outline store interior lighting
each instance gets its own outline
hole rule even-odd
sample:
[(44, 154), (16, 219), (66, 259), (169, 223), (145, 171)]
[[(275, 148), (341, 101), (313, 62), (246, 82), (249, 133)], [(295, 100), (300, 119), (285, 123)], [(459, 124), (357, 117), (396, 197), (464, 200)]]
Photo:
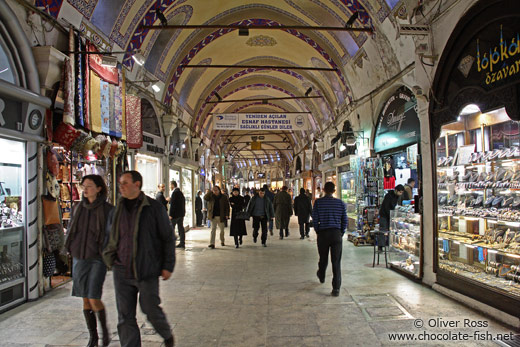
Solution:
[(460, 113), (460, 116), (475, 114), (476, 113), (481, 112), (480, 108), (475, 104), (469, 104), (464, 107)]
[(152, 88), (155, 92), (159, 92), (161, 89), (157, 84), (153, 84), (152, 87)]

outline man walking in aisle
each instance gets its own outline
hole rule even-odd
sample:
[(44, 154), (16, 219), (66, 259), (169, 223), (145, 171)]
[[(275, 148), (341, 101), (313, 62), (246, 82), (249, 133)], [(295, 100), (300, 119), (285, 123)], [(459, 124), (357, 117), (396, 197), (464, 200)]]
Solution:
[(179, 239), (179, 244), (175, 247), (180, 248), (185, 248), (185, 230), (183, 224), (185, 213), (185, 198), (183, 194), (178, 186), (176, 181), (172, 181), (170, 186), (172, 193), (170, 200), (170, 209), (169, 214), (173, 227), (174, 233), (176, 225), (178, 229)]
[(165, 346), (170, 347), (174, 346), (174, 339), (170, 326), (164, 313), (160, 306), (159, 287), (159, 275), (165, 280), (169, 279), (173, 271), (175, 263), (175, 239), (168, 216), (162, 205), (155, 200), (147, 197), (141, 190), (142, 186), (142, 175), (136, 171), (126, 171), (121, 175), (119, 185), (121, 196), (115, 208), (109, 217), (109, 241), (103, 252), (103, 258), (108, 267), (112, 267), (118, 316), (118, 333), (122, 347), (132, 347), (141, 346), (140, 333), (136, 318), (136, 306), (139, 298), (140, 306), (157, 333), (164, 339)]
[(339, 296), (341, 284), (341, 267), (342, 245), (342, 239), (348, 223), (345, 204), (339, 199), (333, 197), (335, 190), (335, 185), (331, 182), (327, 182), (324, 187), (325, 196), (316, 200), (312, 212), (312, 217), (315, 230), (317, 234), (317, 241), (319, 257), (317, 276), (320, 282), (324, 284), (325, 280), (326, 269), (328, 264), (328, 255), (330, 249), (333, 276), (332, 281), (332, 296)]
[(255, 244), (257, 242), (258, 232), (261, 225), (262, 230), (261, 239), (263, 247), (266, 247), (267, 233), (267, 221), (274, 217), (274, 211), (273, 206), (271, 202), (266, 196), (265, 188), (262, 188), (258, 193), (253, 196), (250, 201), (248, 205), (247, 210), (248, 214), (253, 217), (253, 240)]
[(301, 187), (300, 193), (294, 200), (294, 210), (295, 214), (298, 218), (298, 220), (300, 231), (300, 239), (304, 239), (305, 235), (307, 238), (309, 237), (310, 227), (309, 219), (312, 212), (312, 204), (310, 199), (305, 193), (305, 189)]
[[(266, 183), (265, 185), (264, 183), (263, 187), (265, 194), (266, 197), (273, 203), (275, 195), (274, 193), (270, 191)], [(273, 217), (269, 219), (269, 232), (271, 236), (273, 235), (274, 221), (274, 214)]]
[(220, 231), (220, 235), (221, 245), (225, 247), (224, 230), (224, 225), (225, 221), (229, 218), (230, 212), (230, 208), (229, 201), (227, 196), (221, 193), (220, 187), (214, 186), (211, 191), (210, 191), (204, 196), (204, 200), (208, 202), (207, 207), (208, 218), (211, 219), (211, 238), (210, 243), (208, 247), (214, 249), (215, 247), (216, 228), (219, 227)]
[(203, 215), (202, 211), (203, 207), (203, 202), (201, 197), (202, 193), (201, 191), (198, 191), (197, 194), (195, 201), (196, 224), (197, 227), (201, 227), (203, 222)]
[(275, 195), (274, 202), (273, 202), (275, 214), (276, 222), (276, 226), (279, 231), (280, 240), (284, 238), (284, 231), (285, 233), (285, 237), (289, 237), (289, 224), (293, 209), (291, 196), (287, 192), (288, 186), (283, 186), (281, 191)]

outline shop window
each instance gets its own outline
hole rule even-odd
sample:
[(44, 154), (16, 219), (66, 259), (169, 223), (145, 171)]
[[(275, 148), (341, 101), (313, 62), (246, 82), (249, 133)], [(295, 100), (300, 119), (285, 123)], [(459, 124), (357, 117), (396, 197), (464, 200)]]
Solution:
[[(438, 264), (441, 271), (468, 278), (485, 287), (490, 287), (505, 294), (520, 297), (520, 148), (519, 124), (509, 119), (504, 109), (488, 113), (462, 116), (460, 122), (443, 126), (440, 137), (437, 141), (438, 219)], [(463, 136), (463, 131), (470, 135), (466, 144), (461, 146), (458, 138)], [(441, 146), (448, 142), (448, 151)], [(451, 131), (458, 128), (456, 135)]]
[(24, 218), (25, 214), (24, 207), (25, 203), (24, 198), (24, 175), (25, 147), (23, 143), (4, 139), (0, 139), (0, 146), (3, 150), (0, 156), (0, 265), (0, 285), (22, 278), (24, 275), (24, 261), (25, 257), (24, 234)]
[(160, 172), (160, 159), (153, 157), (140, 154), (136, 154), (136, 160), (135, 169), (142, 174), (143, 180), (142, 191), (148, 196), (155, 198), (155, 196), (159, 182)]

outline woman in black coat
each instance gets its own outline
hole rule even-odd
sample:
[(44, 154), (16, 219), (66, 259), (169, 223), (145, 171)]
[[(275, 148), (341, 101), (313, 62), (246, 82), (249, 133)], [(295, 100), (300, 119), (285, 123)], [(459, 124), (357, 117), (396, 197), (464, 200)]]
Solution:
[(232, 207), (231, 221), (230, 230), (230, 236), (233, 236), (235, 241), (235, 247), (239, 249), (239, 244), (242, 244), (242, 239), (243, 235), (247, 235), (246, 229), (245, 220), (240, 220), (236, 218), (238, 212), (243, 211), (246, 207), (246, 205), (243, 197), (239, 195), (239, 188), (233, 188), (232, 195), (229, 199), (230, 206)]

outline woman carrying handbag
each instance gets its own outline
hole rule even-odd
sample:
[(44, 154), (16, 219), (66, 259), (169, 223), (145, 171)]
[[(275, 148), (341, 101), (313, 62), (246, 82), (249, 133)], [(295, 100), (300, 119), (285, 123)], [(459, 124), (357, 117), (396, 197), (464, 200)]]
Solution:
[(234, 236), (235, 246), (237, 248), (239, 248), (239, 244), (242, 244), (242, 237), (247, 234), (245, 222), (244, 218), (239, 218), (239, 213), (243, 211), (246, 206), (243, 197), (239, 195), (239, 188), (233, 188), (232, 195), (229, 199), (230, 205), (232, 207), (232, 211), (230, 229), (230, 236)]
[(102, 342), (104, 347), (110, 344), (110, 334), (107, 327), (105, 308), (101, 300), (103, 284), (106, 276), (107, 268), (103, 261), (101, 256), (105, 241), (107, 220), (113, 206), (107, 202), (107, 187), (102, 177), (98, 175), (87, 175), (82, 178), (81, 185), (83, 189), (83, 199), (73, 207), (71, 221), (68, 229), (65, 247), (73, 258), (73, 283), (72, 296), (83, 297), (83, 311), (90, 337), (87, 347), (98, 346), (98, 338), (96, 315), (100, 323), (103, 335)]

